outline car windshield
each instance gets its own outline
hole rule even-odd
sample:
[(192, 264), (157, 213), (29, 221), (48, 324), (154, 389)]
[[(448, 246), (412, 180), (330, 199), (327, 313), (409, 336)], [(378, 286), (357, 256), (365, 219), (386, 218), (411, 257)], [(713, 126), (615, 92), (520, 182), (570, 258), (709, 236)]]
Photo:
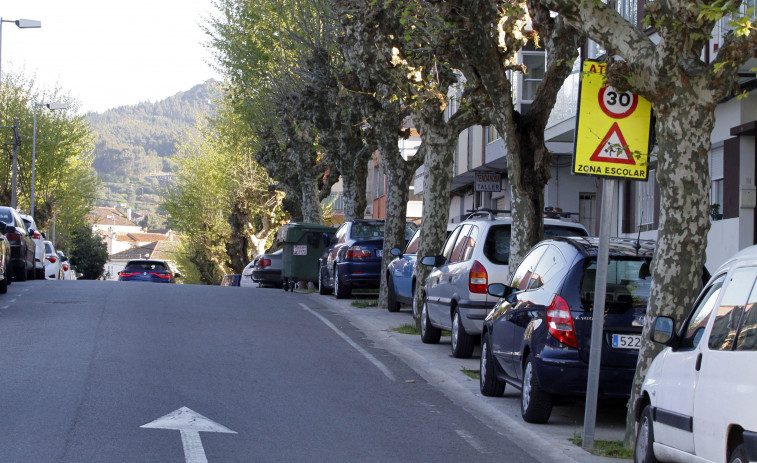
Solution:
[(13, 224), (14, 222), (12, 215), (10, 211), (6, 209), (0, 209), (0, 221), (1, 221), (7, 224)]
[[(623, 313), (632, 308), (645, 308), (648, 303), (651, 285), (650, 259), (630, 258), (611, 258), (608, 267), (606, 293), (606, 313)], [(588, 310), (593, 307), (597, 267), (596, 258), (590, 258), (585, 261), (582, 280), (580, 285), (582, 305)]]
[(141, 270), (148, 271), (152, 270), (163, 271), (168, 270), (165, 265), (161, 262), (147, 261), (132, 261), (127, 264), (126, 269), (133, 270)]
[(354, 224), (352, 231), (352, 235), (353, 239), (378, 238), (384, 238), (384, 222), (361, 222)]

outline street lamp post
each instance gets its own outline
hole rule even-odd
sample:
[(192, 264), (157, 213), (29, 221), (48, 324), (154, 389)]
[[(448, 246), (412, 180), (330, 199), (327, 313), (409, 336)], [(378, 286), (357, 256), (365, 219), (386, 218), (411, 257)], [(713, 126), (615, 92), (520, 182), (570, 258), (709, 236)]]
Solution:
[[(41, 28), (41, 23), (40, 21), (25, 19), (12, 20), (8, 20), (0, 18), (0, 70), (1, 68), (1, 61), (2, 39), (2, 23), (9, 22), (15, 23), (17, 27), (24, 29), (25, 28)], [(1, 78), (1, 71), (0, 73), (0, 80)]]
[(37, 107), (44, 106), (51, 110), (57, 110), (66, 109), (67, 105), (60, 103), (33, 103), (33, 129), (32, 152), (33, 157), (32, 162), (32, 171), (30, 199), (30, 215), (34, 218), (35, 194), (34, 196), (35, 180), (36, 152), (36, 131), (37, 111)]

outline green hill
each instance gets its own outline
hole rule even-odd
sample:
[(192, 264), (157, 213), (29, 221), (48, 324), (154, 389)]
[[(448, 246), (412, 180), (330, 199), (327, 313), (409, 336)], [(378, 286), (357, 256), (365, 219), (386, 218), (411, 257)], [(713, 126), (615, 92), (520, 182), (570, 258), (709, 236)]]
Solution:
[(86, 117), (96, 135), (93, 165), (104, 185), (97, 206), (130, 208), (139, 212), (155, 212), (159, 204), (161, 191), (170, 180), (171, 160), (176, 142), (186, 130), (194, 127), (197, 119), (210, 115), (213, 109), (212, 100), (218, 84), (212, 80), (157, 102), (144, 102), (131, 106), (124, 106), (108, 110), (102, 113), (89, 113)]

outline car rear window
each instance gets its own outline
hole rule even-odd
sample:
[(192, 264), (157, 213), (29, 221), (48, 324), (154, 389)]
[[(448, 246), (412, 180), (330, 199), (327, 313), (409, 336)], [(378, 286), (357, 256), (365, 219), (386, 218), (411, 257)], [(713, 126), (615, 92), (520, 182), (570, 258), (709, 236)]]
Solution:
[(165, 265), (161, 262), (139, 261), (130, 262), (126, 265), (126, 269), (135, 270), (154, 270), (163, 271), (168, 270)]
[(357, 223), (353, 225), (352, 232), (352, 239), (378, 238), (384, 238), (384, 222), (370, 222), (368, 223)]
[(55, 253), (55, 252), (52, 247), (51, 243), (45, 242), (44, 244), (46, 253), (51, 254)]
[[(492, 263), (504, 265), (509, 264), (511, 229), (510, 224), (494, 226), (490, 228), (484, 247), (484, 254)], [(587, 236), (586, 231), (581, 228), (565, 226), (545, 224), (544, 235), (544, 239), (567, 236)]]
[[(607, 313), (624, 313), (631, 308), (646, 307), (648, 303), (651, 285), (650, 259), (618, 258), (611, 257), (609, 262), (607, 278), (605, 309)], [(582, 305), (586, 308), (593, 308), (597, 266), (595, 257), (585, 260), (582, 282), (580, 286)]]

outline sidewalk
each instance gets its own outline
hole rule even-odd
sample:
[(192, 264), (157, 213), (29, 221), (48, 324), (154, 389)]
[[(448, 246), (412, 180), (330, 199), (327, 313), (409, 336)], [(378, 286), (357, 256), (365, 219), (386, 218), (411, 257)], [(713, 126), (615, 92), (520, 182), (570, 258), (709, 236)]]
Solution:
[[(484, 397), (480, 392), (478, 381), (464, 374), (461, 369), (479, 371), (480, 352), (477, 348), (472, 359), (456, 359), (451, 356), (449, 336), (443, 337), (439, 345), (422, 344), (419, 336), (400, 334), (393, 329), (405, 324), (413, 324), (411, 309), (403, 307), (400, 313), (392, 313), (375, 307), (357, 308), (350, 304), (355, 300), (374, 301), (376, 296), (356, 294), (353, 299), (337, 300), (332, 296), (321, 296), (317, 293), (298, 292), (303, 296), (303, 302), (309, 300), (315, 305), (325, 306), (347, 319), (378, 347), (387, 350), (400, 358), (426, 381), (436, 386), (451, 400), (477, 416), (482, 417), (482, 421), (510, 438), (538, 460), (546, 462), (557, 462), (626, 463), (632, 460), (617, 459), (594, 456), (569, 441), (576, 435), (580, 436), (583, 432), (584, 403), (555, 406), (548, 424), (536, 425), (524, 422), (520, 415), (520, 392), (508, 384), (503, 398)], [(600, 403), (596, 424), (595, 440), (622, 440), (624, 436), (626, 407), (625, 402), (609, 404)]]

